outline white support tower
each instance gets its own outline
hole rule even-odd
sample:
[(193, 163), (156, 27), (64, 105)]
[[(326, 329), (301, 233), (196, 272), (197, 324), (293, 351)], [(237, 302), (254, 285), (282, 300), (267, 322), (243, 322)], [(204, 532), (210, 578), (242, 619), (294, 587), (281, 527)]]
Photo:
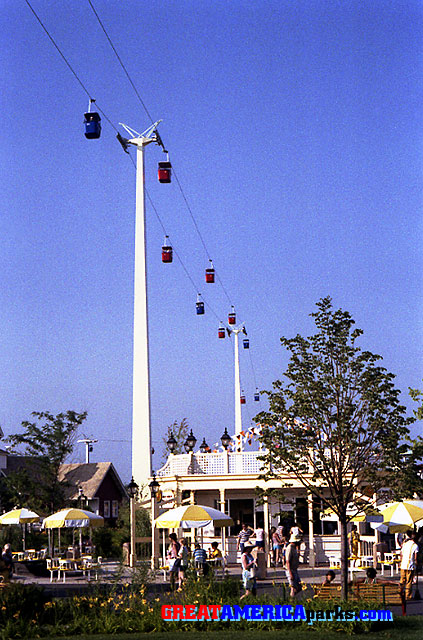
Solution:
[(134, 145), (137, 150), (136, 193), (135, 248), (134, 301), (133, 377), (133, 408), (132, 431), (132, 474), (135, 481), (140, 487), (146, 484), (147, 480), (152, 474), (152, 458), (150, 392), (149, 345), (146, 248), (146, 234), (144, 174), (144, 148), (149, 144), (157, 141), (156, 128), (160, 121), (152, 125), (144, 132), (140, 134), (126, 125), (120, 123), (130, 135), (129, 139), (118, 138), (126, 150), (126, 145)]
[[(235, 389), (235, 436), (241, 435), (242, 427), (241, 396), (240, 374), (239, 355), (239, 333), (244, 332), (244, 322), (236, 328), (229, 330), (235, 335), (234, 344), (234, 359), (235, 363), (234, 365), (235, 383), (234, 385)], [(242, 452), (243, 445), (242, 442), (242, 437), (239, 440), (239, 446)]]

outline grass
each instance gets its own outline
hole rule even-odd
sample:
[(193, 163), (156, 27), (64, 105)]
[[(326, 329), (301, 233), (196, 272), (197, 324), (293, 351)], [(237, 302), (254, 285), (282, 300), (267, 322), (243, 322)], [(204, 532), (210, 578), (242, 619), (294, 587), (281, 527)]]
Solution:
[[(55, 638), (51, 637), (50, 640), (74, 640), (77, 636), (79, 640), (104, 640), (112, 638), (116, 640), (162, 640), (180, 639), (183, 634), (183, 640), (280, 640), (282, 636), (284, 640), (341, 640), (343, 633), (339, 632), (320, 629), (315, 631), (309, 628), (288, 627), (289, 622), (283, 631), (237, 631), (233, 622), (227, 631), (221, 630), (217, 632), (186, 632), (182, 634), (177, 632), (160, 632), (151, 634), (145, 633), (102, 635), (104, 634), (85, 636), (80, 635)], [(366, 638), (366, 640), (395, 640), (399, 638), (403, 640), (420, 640), (423, 636), (423, 617), (416, 616), (411, 618), (396, 618), (394, 622), (378, 631), (362, 634), (353, 634), (350, 638)]]

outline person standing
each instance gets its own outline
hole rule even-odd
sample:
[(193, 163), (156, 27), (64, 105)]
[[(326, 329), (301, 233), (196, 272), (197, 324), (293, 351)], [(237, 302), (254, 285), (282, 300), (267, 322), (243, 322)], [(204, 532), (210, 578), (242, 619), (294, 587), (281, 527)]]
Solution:
[(242, 577), (245, 590), (245, 593), (241, 596), (241, 600), (250, 595), (256, 595), (256, 580), (255, 573), (257, 569), (257, 565), (255, 560), (251, 553), (254, 547), (251, 545), (245, 545), (241, 556), (242, 572)]
[(302, 540), (301, 536), (296, 535), (292, 535), (286, 548), (285, 559), (285, 570), (289, 585), (291, 598), (295, 598), (296, 595), (301, 592), (302, 588), (298, 571), (299, 563), (299, 550)]
[(243, 553), (245, 545), (246, 545), (249, 540), (249, 539), (254, 533), (253, 529), (249, 528), (249, 527), (246, 523), (242, 523), (242, 528), (238, 535), (237, 540), (237, 551), (241, 551), (241, 553)]
[(180, 544), (180, 548), (178, 554), (178, 559), (180, 559), (179, 570), (179, 575), (178, 573), (179, 581), (179, 587), (178, 591), (182, 590), (182, 586), (185, 579), (185, 573), (188, 567), (189, 552), (187, 544), (186, 538), (182, 538), (179, 540)]
[(204, 548), (202, 548), (200, 544), (196, 542), (195, 547), (193, 554), (193, 558), (196, 569), (200, 569), (200, 574), (207, 575), (207, 571), (208, 565), (206, 564), (207, 558), (207, 554)]
[(10, 544), (6, 543), (3, 548), (1, 558), (3, 562), (4, 569), (2, 570), (3, 580), (5, 582), (9, 582), (12, 577), (14, 570), (14, 565), (12, 553)]
[(258, 527), (255, 531), (255, 536), (256, 542), (255, 546), (264, 550), (265, 548), (265, 544), (264, 539), (265, 533), (263, 527)]
[(303, 538), (303, 531), (301, 528), (299, 523), (297, 522), (296, 521), (292, 527), (291, 526), (290, 532), (290, 536), (295, 536)]
[(170, 573), (170, 581), (171, 589), (173, 592), (175, 588), (176, 576), (178, 575), (180, 562), (178, 556), (180, 545), (177, 539), (177, 535), (174, 533), (170, 533), (169, 536), (170, 544), (167, 553), (167, 557), (169, 565)]
[(283, 542), (281, 537), (275, 527), (271, 527), (271, 539), (273, 555), (273, 562), (274, 566), (283, 562), (282, 558)]
[(360, 536), (357, 530), (357, 526), (353, 523), (351, 531), (348, 536), (350, 544), (350, 554), (353, 559), (352, 566), (355, 566), (355, 563), (359, 556), (359, 550)]
[(413, 580), (417, 564), (417, 560), (418, 546), (416, 542), (417, 536), (416, 534), (410, 530), (407, 533), (408, 539), (402, 544), (401, 551), (400, 576), (400, 587), (405, 593), (405, 599), (410, 600), (412, 596), (412, 588)]

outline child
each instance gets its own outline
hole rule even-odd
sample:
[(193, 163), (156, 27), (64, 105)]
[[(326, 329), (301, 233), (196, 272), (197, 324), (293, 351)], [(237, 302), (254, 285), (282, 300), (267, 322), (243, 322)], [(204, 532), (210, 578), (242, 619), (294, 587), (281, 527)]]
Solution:
[(329, 570), (326, 574), (324, 582), (323, 581), (322, 586), (327, 586), (331, 584), (335, 579), (335, 573), (333, 570)]

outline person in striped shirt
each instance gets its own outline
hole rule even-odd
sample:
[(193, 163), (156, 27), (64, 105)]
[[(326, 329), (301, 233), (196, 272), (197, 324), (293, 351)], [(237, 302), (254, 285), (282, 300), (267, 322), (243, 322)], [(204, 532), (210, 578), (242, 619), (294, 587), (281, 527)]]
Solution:
[(193, 555), (194, 563), (196, 568), (202, 570), (205, 576), (207, 572), (206, 568), (208, 566), (206, 565), (207, 555), (206, 550), (201, 547), (199, 543), (195, 543), (195, 549)]
[(254, 532), (246, 523), (242, 523), (242, 528), (238, 535), (237, 540), (237, 551), (241, 551), (242, 554), (243, 552), (246, 544), (254, 533)]

